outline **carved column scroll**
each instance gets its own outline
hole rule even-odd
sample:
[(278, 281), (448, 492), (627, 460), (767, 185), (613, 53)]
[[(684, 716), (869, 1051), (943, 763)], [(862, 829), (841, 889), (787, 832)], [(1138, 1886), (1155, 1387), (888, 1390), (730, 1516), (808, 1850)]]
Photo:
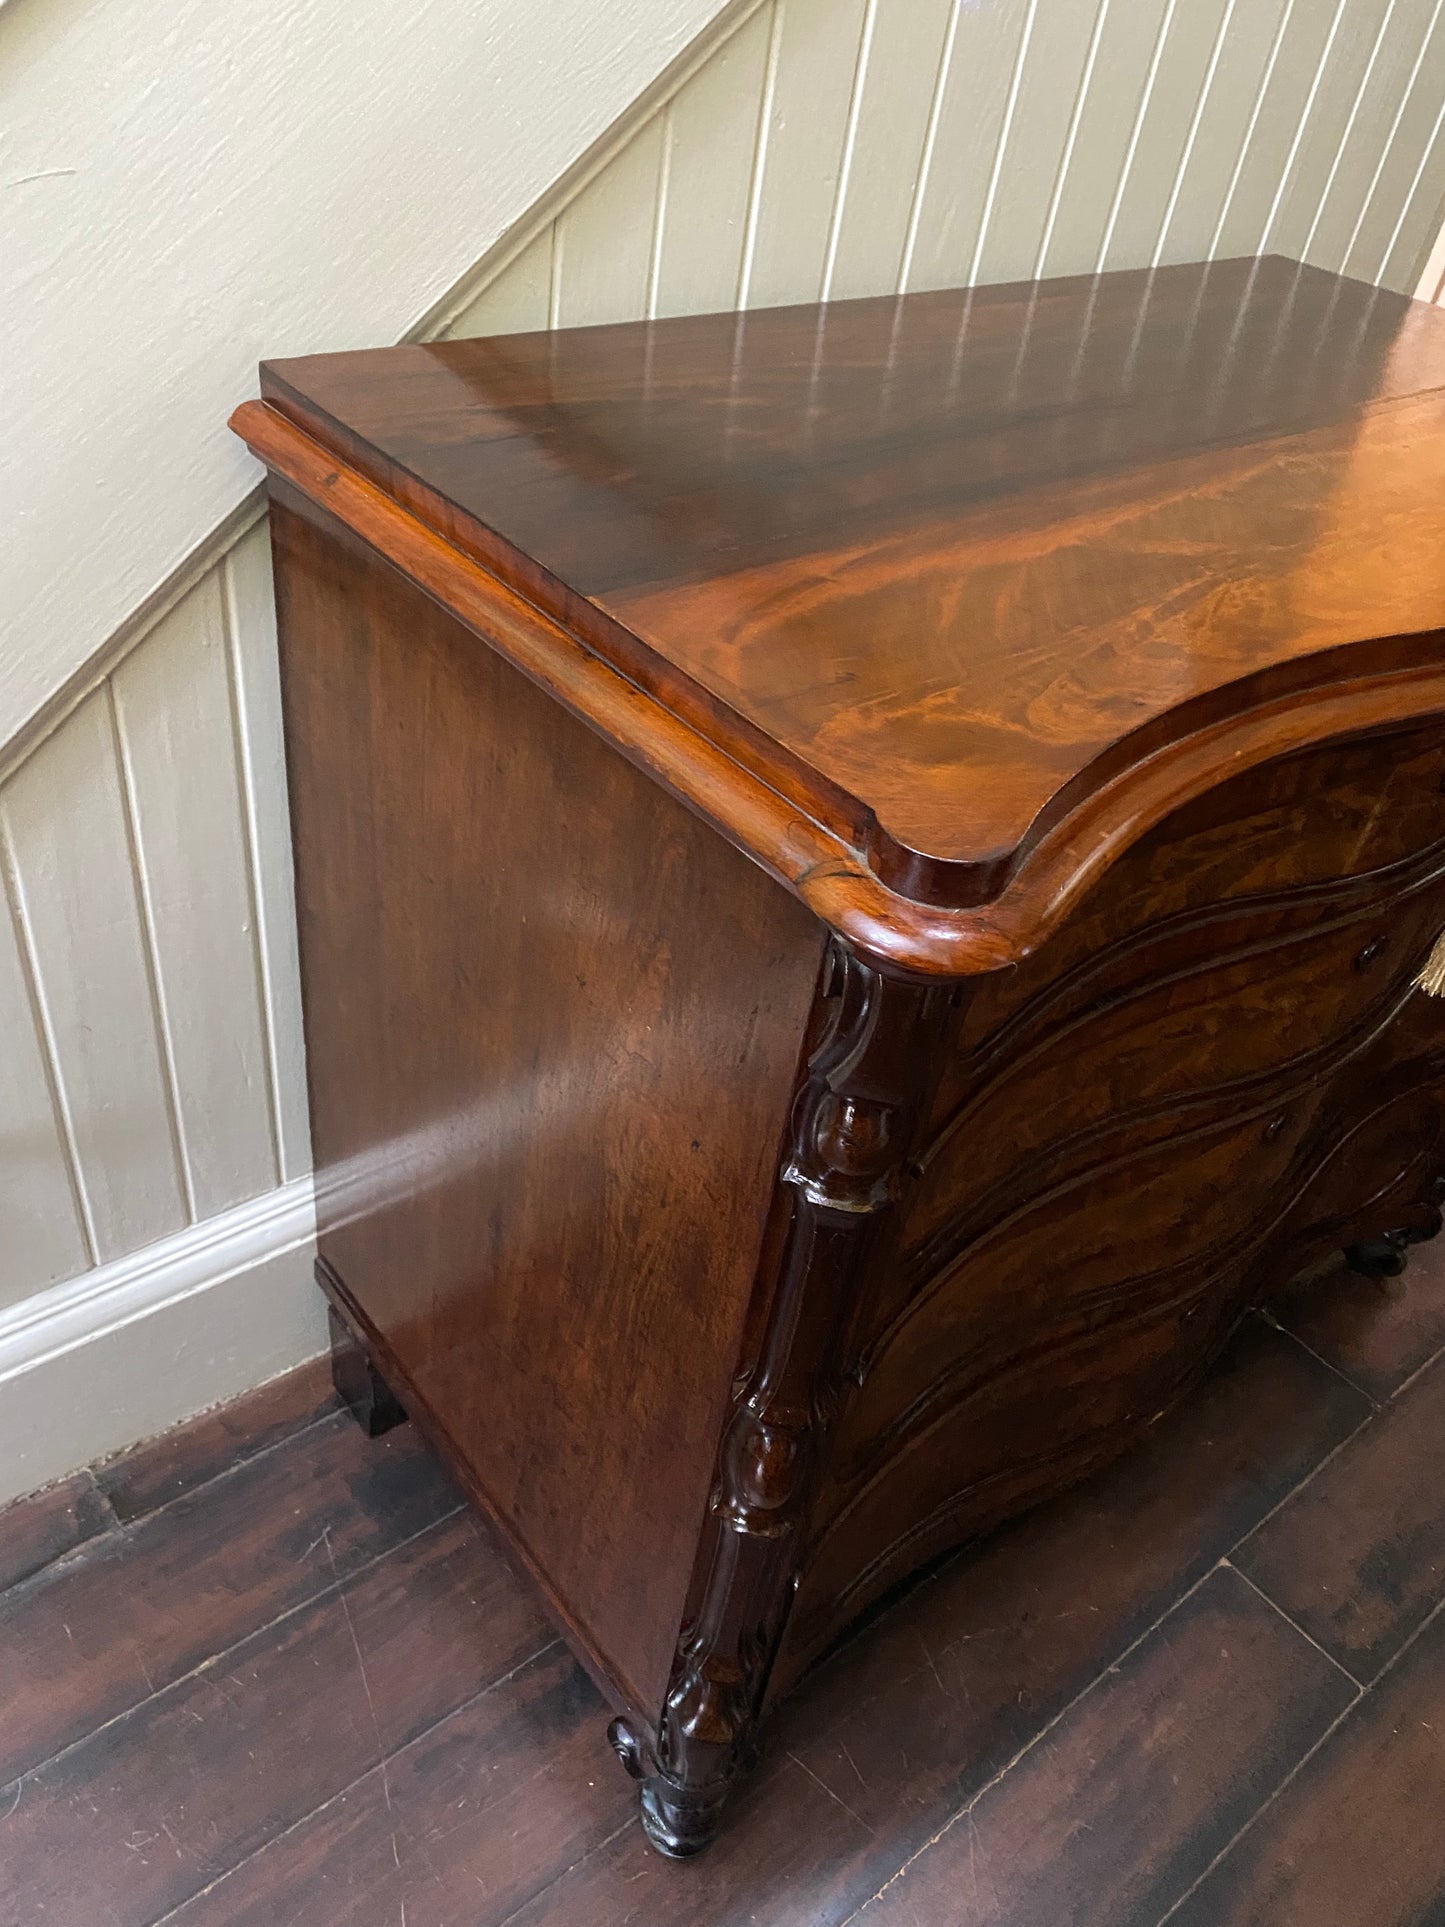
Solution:
[(837, 1393), (843, 1343), (865, 1246), (875, 1220), (891, 1204), (913, 1130), (930, 1053), (926, 1033), (942, 1023), (952, 987), (883, 973), (835, 938), (822, 991), (831, 1009), (794, 1103), (781, 1181), (788, 1191), (789, 1225), (769, 1315), (721, 1438), (708, 1523), (653, 1749), (626, 1721), (614, 1721), (610, 1737), (629, 1771), (642, 1780), (642, 1822), (655, 1845), (673, 1857), (695, 1853), (714, 1837), (728, 1788), (750, 1762), (755, 1726), (795, 1589), (801, 1538)]

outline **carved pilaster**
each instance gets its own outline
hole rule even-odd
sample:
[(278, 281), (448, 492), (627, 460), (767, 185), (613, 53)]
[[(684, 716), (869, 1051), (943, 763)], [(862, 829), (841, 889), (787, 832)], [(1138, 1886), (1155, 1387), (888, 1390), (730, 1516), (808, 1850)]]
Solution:
[(795, 1099), (781, 1181), (787, 1191), (788, 1229), (769, 1315), (720, 1441), (709, 1519), (653, 1751), (625, 1722), (615, 1722), (610, 1735), (627, 1768), (642, 1780), (643, 1824), (655, 1845), (674, 1857), (695, 1853), (714, 1837), (727, 1790), (752, 1757), (754, 1729), (795, 1587), (799, 1543), (836, 1397), (840, 1346), (853, 1308), (854, 1288), (871, 1226), (893, 1198), (920, 1100), (920, 1069), (932, 1056), (920, 1034), (943, 1019), (949, 988), (883, 973), (834, 939), (823, 990), (830, 1012)]

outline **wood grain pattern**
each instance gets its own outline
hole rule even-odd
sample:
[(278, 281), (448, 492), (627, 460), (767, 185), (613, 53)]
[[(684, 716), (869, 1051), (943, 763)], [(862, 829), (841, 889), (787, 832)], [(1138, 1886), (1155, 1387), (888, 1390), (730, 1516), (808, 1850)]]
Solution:
[[(1445, 612), (1427, 426), (1445, 375), (1444, 317), (1336, 278), (1271, 260), (580, 331), (276, 363), (235, 424), (270, 463), (325, 1287), (370, 1360), (530, 1569), (618, 1715), (610, 1729), (654, 1845), (679, 1858), (708, 1845), (772, 1706), (863, 1612), (925, 1563), (1110, 1462), (1198, 1382), (1240, 1318), (1282, 1274), (1364, 1238), (1432, 1236), (1445, 1190), (1445, 1012), (1415, 988), (1445, 915)], [(856, 135), (875, 16), (864, 9), (848, 114)], [(1195, 23), (1221, 48), (1227, 4)]]
[[(1099, 35), (1033, 30), (1018, 76), (1014, 68), (1028, 0), (985, 6), (878, 0), (865, 60), (854, 9), (765, 3), (724, 10), (704, 44), (469, 271), (421, 324), (421, 332), (486, 333), (546, 326), (554, 306), (562, 313), (609, 280), (616, 232), (659, 238), (654, 281), (629, 275), (626, 317), (689, 312), (817, 296), (819, 253), (834, 248), (830, 292), (836, 296), (955, 284), (969, 276), (985, 215), (1027, 265), (1053, 275), (1257, 250), (1309, 106), (1333, 9), (1260, 0), (1234, 6), (1207, 86), (1211, 35), (1192, 30), (1201, 8), (1110, 0)], [(1439, 134), (1445, 20), (1424, 18), (1413, 3), (1396, 6), (1386, 43), (1354, 99), (1322, 76), (1331, 134), (1347, 126), (1347, 141), (1301, 140), (1289, 191), (1315, 263), (1404, 288), (1415, 283), (1445, 182), (1445, 142)], [(298, 1176), (308, 1156), (288, 878), (278, 724), (245, 686), (238, 706), (252, 774), (247, 804), (258, 860), (263, 970), (283, 1175)], [(34, 1148), (31, 1188), (7, 1208), (7, 1224), (27, 1227), (6, 1245), (7, 1292), (20, 1298), (93, 1262), (78, 1234), (66, 1235), (65, 1157), (45, 1142), (43, 1104), (15, 1125)], [(226, 1055), (229, 1002), (194, 961), (172, 950), (172, 975), (203, 1063)], [(188, 1125), (197, 1159), (233, 1171), (256, 1153), (249, 1101), (238, 1124), (225, 1106)], [(224, 588), (249, 584), (265, 538), (253, 530), (229, 557), (205, 565)], [(1330, 63), (1380, 24), (1377, 0), (1347, 0)], [(859, 96), (856, 114), (830, 108), (825, 141), (810, 79), (838, 72)], [(804, 237), (769, 260), (770, 285), (749, 290), (746, 266), (762, 229)], [(252, 623), (248, 586), (238, 660), (274, 677), (263, 626)], [(634, 168), (623, 153), (667, 121), (665, 168)], [(777, 53), (790, 14), (801, 84), (778, 93)], [(802, 130), (783, 162), (766, 164), (775, 108)], [(91, 688), (136, 637), (130, 621), (84, 672)], [(569, 221), (566, 211), (604, 175), (591, 204), (611, 207), (612, 222)], [(90, 968), (105, 969), (103, 921), (79, 931)], [(1057, 191), (1041, 191), (1031, 157), (1059, 152)], [(222, 959), (227, 983), (253, 968), (249, 939)], [(1203, 98), (1203, 110), (1177, 178), (1167, 167)], [(115, 1033), (135, 1036), (146, 1012), (126, 999)], [(20, 1064), (6, 1097), (34, 1090)], [(4, 755), (7, 777), (36, 737)], [(188, 851), (201, 845), (201, 823), (185, 824)], [(559, 214), (568, 230), (565, 248), (553, 248)]]
[[(328, 1589), (396, 1542), (457, 1508), (457, 1492), (408, 1432), (370, 1448), (340, 1415), (279, 1451), (238, 1467), (210, 1489), (179, 1500), (123, 1536), (96, 1542), (87, 1555), (47, 1570), (0, 1602), (0, 1680), (7, 1712), (0, 1752), (0, 1773), (8, 1784), (102, 1722), (117, 1717), (255, 1629), (257, 1603), (264, 1598), (274, 1616)], [(193, 1573), (204, 1559), (213, 1578), (205, 1596), (197, 1597)], [(350, 1449), (338, 1455), (331, 1442), (340, 1431)]]
[[(1310, 1487), (1267, 1523), (1236, 1555), (1240, 1569), (1282, 1603), (1300, 1625), (1360, 1681), (1371, 1680), (1421, 1625), (1439, 1601), (1445, 1534), (1430, 1485), (1401, 1478), (1399, 1469), (1427, 1438), (1438, 1436), (1445, 1396), (1445, 1370), (1428, 1367), (1399, 1396), (1382, 1425), (1338, 1457)], [(1327, 1536), (1319, 1529), (1325, 1517), (1332, 1522)]]
[[(716, 1362), (736, 1356), (758, 1259), (773, 1167), (823, 943), (801, 908), (590, 732), (569, 723), (499, 656), (412, 591), (340, 529), (283, 510), (276, 518), (283, 630), (307, 640), (285, 660), (322, 1256), (385, 1346), (385, 1371), (409, 1412), (434, 1415), (486, 1500), (543, 1575), (589, 1649), (605, 1651), (627, 1701), (650, 1708), (662, 1699), (693, 1552), (670, 1522), (703, 1511), (727, 1389)], [(538, 1397), (572, 1416), (549, 1454), (525, 1444), (525, 1413)], [(493, 826), (513, 811), (522, 786), (532, 798), (501, 868), (488, 866)], [(517, 891), (522, 878), (548, 879), (542, 902)], [(646, 1570), (632, 1556), (639, 1536), (657, 1549)], [(366, 984), (356, 974), (363, 955), (378, 966)], [(675, 1397), (690, 1385), (681, 1426)]]
[[(120, 1927), (140, 1927), (184, 1903), (388, 1756), (405, 1758), (408, 1743), (551, 1649), (552, 1637), (500, 1566), (476, 1546), (476, 1525), (458, 1513), (371, 1564), (342, 1587), (283, 1615), (217, 1655), (217, 1661), (152, 1697), (26, 1778), (6, 1834), (7, 1880), (39, 1917), (84, 1913), (95, 1890), (95, 1868), (105, 1868), (110, 1918)], [(240, 1769), (219, 1780), (206, 1770), (217, 1749), (217, 1728)], [(84, 1853), (56, 1851), (83, 1828)]]
[[(657, 1859), (628, 1822), (627, 1784), (598, 1761), (602, 1703), (464, 1512), (426, 1526), (422, 1489), (414, 1532), (319, 1595), (296, 1602), (285, 1562), (270, 1561), (206, 1661), (114, 1720), (98, 1693), (90, 1728), (63, 1757), (0, 1791), (1, 1919), (20, 1927), (43, 1915), (186, 1927), (378, 1927), (482, 1927), (673, 1922), (678, 1927), (843, 1927), (911, 1894), (921, 1918), (968, 1916), (975, 1870), (991, 1927), (1030, 1927), (1042, 1917), (1150, 1921), (1184, 1890), (1182, 1921), (1371, 1927), (1428, 1919), (1445, 1889), (1438, 1834), (1438, 1612), (1309, 1758), (1316, 1733), (1291, 1651), (1328, 1667), (1275, 1610), (1210, 1568), (1356, 1428), (1363, 1439), (1390, 1419), (1285, 1333), (1252, 1319), (1197, 1397), (1151, 1430), (1142, 1450), (920, 1582), (799, 1688), (701, 1879)], [(186, 1504), (167, 1504), (116, 1535), (140, 1532), (163, 1563), (166, 1520), (189, 1556), (190, 1591), (173, 1603), (211, 1625), (206, 1599), (229, 1584), (228, 1540), (254, 1538), (256, 1489), (222, 1478), (211, 1489), (218, 1529), (202, 1547)], [(223, 1437), (240, 1461), (284, 1453), (271, 1393), (189, 1427), (154, 1448), (157, 1467), (211, 1463)], [(1439, 1310), (1445, 1251), (1428, 1246), (1379, 1313), (1423, 1330)], [(341, 1482), (322, 1480), (271, 1493), (298, 1546), (336, 1529)], [(332, 1424), (324, 1447), (349, 1477), (355, 1435)], [(1433, 1442), (1420, 1435), (1401, 1475), (1429, 1483)], [(1243, 1818), (1251, 1823), (1191, 1895), (1187, 1884)], [(298, 1384), (293, 1416), (315, 1435)], [(1322, 1315), (1341, 1281), (1319, 1281)], [(947, 1882), (941, 1908), (925, 1896), (937, 1877)]]
[[(1271, 260), (1051, 286), (1043, 297), (1008, 290), (756, 315), (741, 333), (721, 317), (643, 329), (381, 352), (366, 359), (317, 357), (267, 371), (265, 394), (432, 524), (577, 629), (591, 646), (711, 733), (845, 841), (863, 846), (876, 873), (902, 895), (949, 906), (994, 898), (1054, 822), (1193, 725), (1237, 719), (1291, 663), (1319, 656), (1311, 681), (1364, 669), (1341, 645), (1435, 630), (1445, 610), (1430, 522), (1433, 389), (1445, 364), (1445, 326), (1431, 313), (1360, 287)], [(1430, 666), (1428, 645), (1375, 660)], [(1373, 566), (1349, 569), (1353, 548), (1367, 529)], [(826, 395), (826, 432), (804, 412)]]
[(118, 1520), (88, 1469), (0, 1509), (0, 1592), (19, 1583), (97, 1535), (114, 1529)]
[(327, 1359), (319, 1358), (264, 1385), (246, 1398), (242, 1415), (224, 1406), (111, 1459), (98, 1467), (95, 1477), (109, 1507), (123, 1523), (131, 1523), (209, 1482), (334, 1412), (336, 1403)]
[[(1071, 1927), (1152, 1927), (1354, 1697), (1357, 1688), (1228, 1569), (1216, 1572), (1061, 1722), (1007, 1790), (987, 1791), (861, 1915), (869, 1927), (944, 1917), (972, 1926), (1001, 1919), (1067, 1921)], [(1187, 1710), (1178, 1708), (1174, 1680), (1185, 1671), (1201, 1682)], [(1120, 1855), (1119, 1838), (1133, 1828), (1149, 1845), (1135, 1856)], [(1207, 1830), (1195, 1822), (1200, 1804), (1211, 1811)]]
[(1171, 1918), (1180, 1927), (1381, 1927), (1412, 1927), (1438, 1916), (1445, 1895), (1445, 1854), (1437, 1818), (1445, 1791), (1445, 1765), (1439, 1738), (1445, 1718), (1445, 1614), (1437, 1610), (1410, 1647), (1364, 1700)]
[(1341, 1257), (1333, 1257), (1308, 1270), (1270, 1300), (1269, 1314), (1348, 1380), (1379, 1401), (1392, 1395), (1445, 1345), (1445, 1308), (1435, 1298), (1405, 1289), (1399, 1279), (1371, 1280), (1350, 1272)]

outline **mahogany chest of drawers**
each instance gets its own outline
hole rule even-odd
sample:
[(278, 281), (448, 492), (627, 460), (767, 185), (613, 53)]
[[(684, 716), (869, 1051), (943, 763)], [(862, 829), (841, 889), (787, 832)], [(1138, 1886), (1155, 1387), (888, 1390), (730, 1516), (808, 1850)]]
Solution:
[(639, 1779), (648, 1834), (673, 1854), (705, 1845), (770, 1705), (861, 1611), (923, 1562), (1103, 1464), (1188, 1389), (1259, 1294), (1334, 1246), (1381, 1265), (1440, 1222), (1442, 1009), (1414, 987), (1445, 916), (1445, 314), (1316, 270), (1270, 260), (312, 357), (272, 364), (234, 424), (269, 468), (320, 1221), (320, 1281), (360, 1347), (338, 1369), (377, 1425), (403, 1405), (451, 1461), (618, 1710), (612, 1741)]

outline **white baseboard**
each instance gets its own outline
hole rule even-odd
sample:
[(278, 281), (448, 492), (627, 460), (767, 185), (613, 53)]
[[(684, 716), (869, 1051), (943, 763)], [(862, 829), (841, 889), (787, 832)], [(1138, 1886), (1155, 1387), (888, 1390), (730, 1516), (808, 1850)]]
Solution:
[(327, 1348), (326, 1308), (311, 1278), (315, 1241), (314, 1191), (308, 1176), (0, 1311), (0, 1504), (276, 1376)]

